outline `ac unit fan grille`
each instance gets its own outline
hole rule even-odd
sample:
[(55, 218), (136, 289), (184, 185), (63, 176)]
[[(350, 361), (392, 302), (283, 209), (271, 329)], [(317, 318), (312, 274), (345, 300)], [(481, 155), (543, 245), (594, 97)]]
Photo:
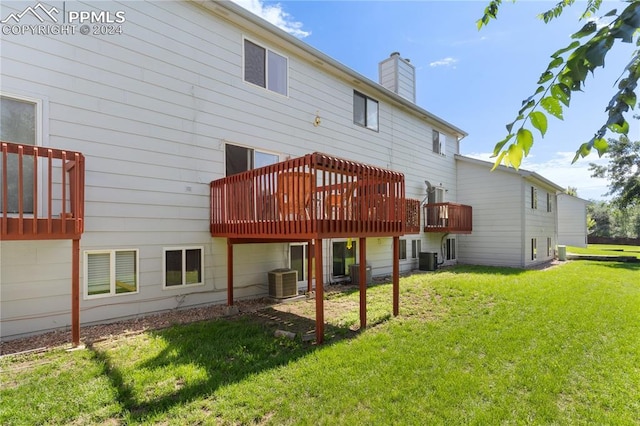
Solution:
[(277, 270), (269, 272), (268, 276), (269, 284), (269, 296), (276, 298), (283, 298), (292, 297), (297, 295), (297, 271), (293, 270)]

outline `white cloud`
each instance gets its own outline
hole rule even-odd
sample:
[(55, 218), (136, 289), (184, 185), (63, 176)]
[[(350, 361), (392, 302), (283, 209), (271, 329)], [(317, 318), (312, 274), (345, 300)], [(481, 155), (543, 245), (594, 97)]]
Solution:
[[(592, 163), (603, 165), (608, 161), (606, 157), (598, 158), (596, 154), (578, 160), (575, 164), (570, 164), (576, 152), (557, 152), (552, 159), (543, 162), (537, 161), (533, 155), (525, 158), (521, 167), (526, 170), (533, 171), (564, 188), (571, 186), (577, 188), (578, 196), (584, 199), (604, 200), (611, 198), (604, 195), (608, 192), (607, 179), (592, 178), (589, 169), (589, 164)], [(491, 162), (495, 162), (495, 158), (490, 158), (492, 153), (471, 153), (464, 155), (469, 157)]]
[(430, 67), (438, 67), (442, 66), (447, 67), (451, 67), (455, 68), (455, 64), (459, 61), (456, 59), (451, 57), (447, 57), (430, 63)]
[(309, 36), (312, 32), (303, 30), (303, 22), (295, 21), (291, 15), (283, 10), (282, 5), (276, 4), (267, 6), (260, 0), (232, 0), (237, 4), (281, 29), (294, 36), (300, 38), (304, 38)]

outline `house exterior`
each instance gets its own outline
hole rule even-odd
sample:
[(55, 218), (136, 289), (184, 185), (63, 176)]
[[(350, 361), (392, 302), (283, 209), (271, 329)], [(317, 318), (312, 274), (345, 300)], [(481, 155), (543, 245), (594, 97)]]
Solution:
[(534, 172), (499, 166), (491, 173), (492, 163), (463, 156), (456, 155), (457, 167), (458, 198), (465, 203), (473, 206), (473, 234), (458, 236), (458, 261), (462, 263), (514, 267), (528, 267), (547, 262), (554, 258), (558, 237), (557, 221), (558, 211), (557, 195), (563, 188)]
[(587, 207), (589, 201), (564, 193), (560, 193), (557, 197), (558, 213), (558, 244), (582, 247), (586, 247), (588, 234), (587, 225)]
[[(76, 311), (82, 325), (201, 305), (229, 302), (229, 274), (233, 271), (232, 299), (264, 296), (268, 294), (267, 272), (279, 268), (296, 269), (302, 290), (309, 278), (309, 238), (273, 242), (243, 240), (229, 257), (229, 238), (214, 230), (215, 202), (213, 182), (318, 152), (379, 169), (402, 173), (401, 196), (437, 205), (439, 225), (430, 222), (412, 234), (400, 231), (359, 234), (335, 233), (321, 246), (322, 267), (314, 272), (324, 283), (345, 280), (366, 243), (366, 260), (374, 276), (394, 274), (396, 267), (391, 255), (397, 251), (399, 272), (416, 269), (420, 251), (443, 252), (445, 262), (456, 262), (457, 233), (470, 232), (470, 211), (455, 203), (461, 197), (456, 168), (460, 140), (466, 135), (462, 130), (414, 104), (412, 65), (397, 53), (381, 65), (383, 87), (230, 2), (192, 1), (63, 4), (60, 0), (43, 3), (3, 2), (0, 6), (2, 22), (0, 99), (2, 103), (2, 164), (6, 164), (2, 180), (0, 243), (0, 335), (3, 340), (70, 326)], [(342, 210), (321, 210), (339, 219)], [(469, 219), (457, 226), (453, 218)], [(90, 25), (82, 30), (82, 15)], [(34, 35), (32, 28), (45, 21)], [(50, 151), (58, 162), (47, 159)]]

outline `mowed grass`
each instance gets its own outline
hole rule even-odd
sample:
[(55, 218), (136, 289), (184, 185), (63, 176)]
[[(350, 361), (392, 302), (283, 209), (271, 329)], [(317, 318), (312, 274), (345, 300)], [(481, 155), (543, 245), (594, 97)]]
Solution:
[(605, 255), (612, 256), (634, 256), (640, 259), (640, 246), (622, 245), (591, 244), (590, 244), (586, 248), (571, 246), (567, 246), (567, 251), (572, 253), (579, 254)]
[[(341, 338), (349, 333), (334, 333), (325, 346), (273, 338), (274, 326), (252, 319), (224, 320), (180, 326), (105, 343), (77, 352), (59, 351), (1, 358), (0, 424), (14, 424), (338, 424), (639, 424), (640, 412), (640, 264), (578, 261), (541, 271), (461, 266), (432, 273), (418, 274), (401, 279), (401, 316), (390, 319), (391, 285), (380, 285), (368, 288), (370, 328), (352, 338)], [(330, 329), (343, 330), (358, 323), (357, 292), (327, 296), (349, 308), (329, 315)]]

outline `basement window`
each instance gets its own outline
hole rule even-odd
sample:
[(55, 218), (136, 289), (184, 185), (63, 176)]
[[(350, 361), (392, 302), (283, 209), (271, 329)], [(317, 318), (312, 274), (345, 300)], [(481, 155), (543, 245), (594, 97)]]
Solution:
[(85, 299), (113, 296), (116, 295), (138, 293), (138, 250), (128, 250), (113, 250), (91, 251), (85, 252), (85, 268), (84, 272), (85, 280)]
[(204, 252), (203, 247), (186, 247), (182, 248), (165, 248), (163, 257), (164, 269), (164, 279), (163, 288), (172, 288), (204, 284), (203, 276)]

